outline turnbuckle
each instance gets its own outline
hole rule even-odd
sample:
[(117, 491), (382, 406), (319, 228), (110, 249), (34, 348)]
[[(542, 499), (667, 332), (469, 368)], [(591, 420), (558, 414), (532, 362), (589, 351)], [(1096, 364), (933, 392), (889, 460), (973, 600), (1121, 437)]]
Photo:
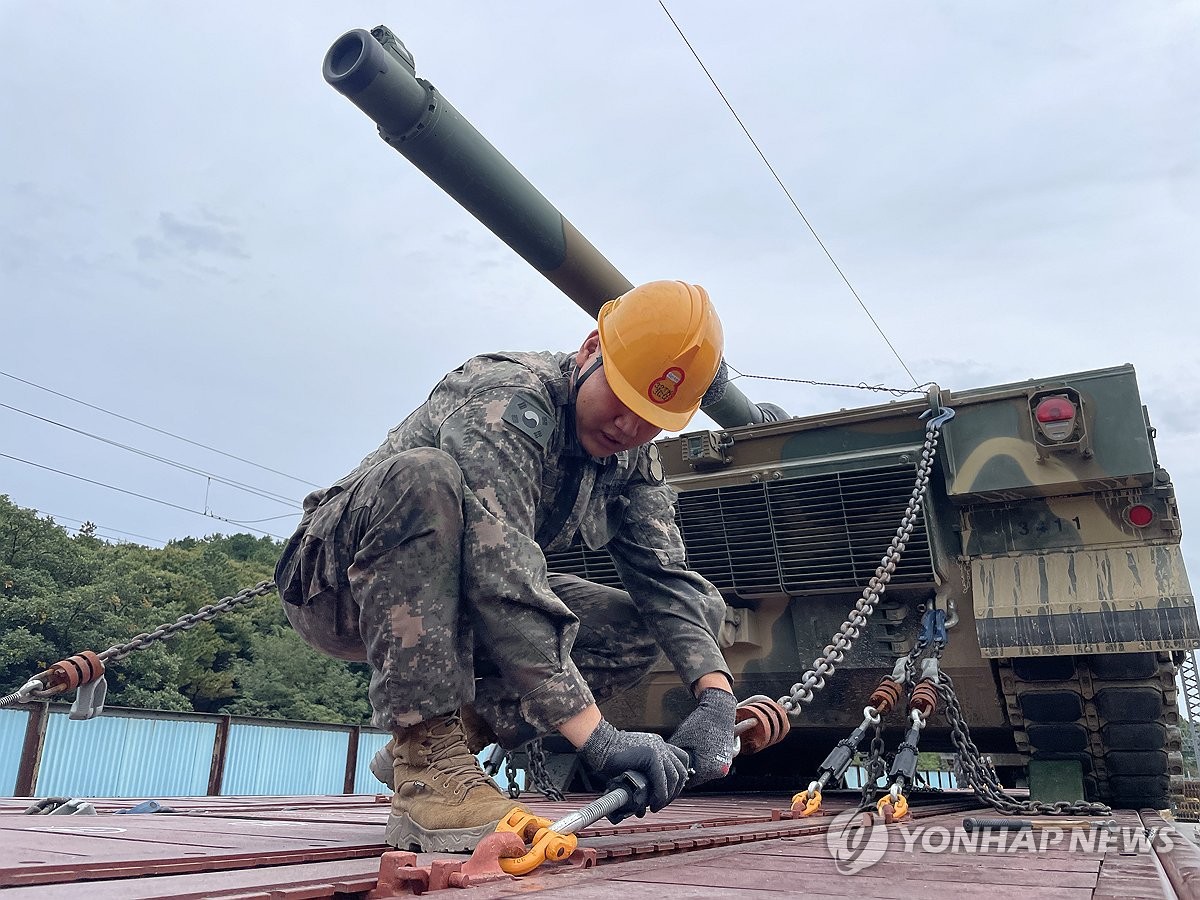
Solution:
[(902, 818), (909, 812), (909, 804), (902, 792), (903, 785), (914, 782), (917, 763), (918, 743), (920, 732), (926, 723), (925, 715), (918, 709), (910, 709), (910, 725), (904, 740), (897, 750), (889, 775), (893, 779), (888, 793), (876, 803), (877, 809), (886, 824)]
[(881, 721), (880, 711), (873, 705), (864, 706), (864, 720), (847, 738), (840, 741), (821, 764), (818, 778), (810, 783), (807, 789), (792, 796), (791, 811), (796, 817), (807, 817), (819, 812), (822, 800), (822, 791), (831, 779), (839, 779), (847, 772), (857, 748), (864, 736), (868, 727)]

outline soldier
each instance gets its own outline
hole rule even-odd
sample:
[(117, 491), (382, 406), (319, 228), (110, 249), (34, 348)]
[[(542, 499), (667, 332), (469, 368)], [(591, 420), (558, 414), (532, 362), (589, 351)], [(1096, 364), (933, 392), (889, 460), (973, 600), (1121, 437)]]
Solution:
[[(716, 641), (725, 605), (714, 587), (684, 566), (684, 550), (654, 439), (662, 429), (679, 430), (692, 418), (718, 370), (724, 345), (720, 322), (704, 289), (675, 280), (640, 285), (602, 308), (597, 325), (576, 353), (496, 353), (475, 357), (443, 378), (427, 399), (345, 478), (305, 498), (303, 519), (279, 561), (276, 576), (288, 618), (307, 643), (337, 658), (369, 662), (374, 722), (393, 732), (391, 773), (372, 767), (394, 791), (385, 840), (400, 849), (470, 851), (516, 805), (483, 772), (474, 755), (494, 739), (507, 749), (556, 730), (572, 743), (588, 766), (604, 777), (635, 769), (649, 781), (648, 807), (655, 812), (676, 798), (689, 776), (693, 785), (727, 774), (735, 744), (733, 683)], [(604, 719), (596, 703), (640, 681), (655, 662), (660, 647), (700, 702), (666, 743), (660, 735), (620, 731)], [(543, 551), (566, 548), (578, 532), (591, 548), (607, 547), (626, 591), (547, 571)]]

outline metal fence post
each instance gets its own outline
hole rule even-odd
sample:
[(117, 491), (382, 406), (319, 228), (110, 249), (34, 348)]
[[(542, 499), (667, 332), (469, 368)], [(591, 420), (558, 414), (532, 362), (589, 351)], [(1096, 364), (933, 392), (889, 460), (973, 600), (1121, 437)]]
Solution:
[(208, 796), (219, 796), (221, 789), (227, 752), (231, 720), (230, 715), (221, 715), (216, 724), (212, 760), (207, 791)]
[(343, 794), (354, 794), (356, 777), (358, 749), (360, 740), (361, 726), (356, 725), (350, 727), (347, 749), (347, 756)]
[(41, 702), (28, 705), (29, 718), (27, 723), (14, 791), (14, 796), (33, 797), (45, 739), (49, 715), (49, 702)]

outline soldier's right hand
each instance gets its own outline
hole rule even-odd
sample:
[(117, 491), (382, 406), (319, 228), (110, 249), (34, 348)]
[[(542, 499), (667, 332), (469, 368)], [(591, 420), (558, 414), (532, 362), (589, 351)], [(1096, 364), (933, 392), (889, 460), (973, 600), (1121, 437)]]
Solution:
[(596, 772), (610, 779), (630, 770), (640, 773), (647, 781), (647, 803), (651, 811), (657, 812), (677, 797), (686, 782), (688, 774), (688, 757), (685, 751), (666, 742), (659, 735), (647, 733), (619, 731), (606, 720), (602, 720), (579, 750), (584, 762)]

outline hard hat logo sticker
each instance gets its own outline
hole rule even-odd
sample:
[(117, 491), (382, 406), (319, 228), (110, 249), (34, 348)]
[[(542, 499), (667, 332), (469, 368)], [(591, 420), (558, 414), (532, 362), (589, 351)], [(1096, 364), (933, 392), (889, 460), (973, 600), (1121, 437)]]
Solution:
[(677, 367), (669, 368), (651, 383), (647, 392), (649, 398), (653, 403), (664, 404), (670, 401), (675, 395), (679, 385), (685, 380), (685, 374), (683, 370)]

